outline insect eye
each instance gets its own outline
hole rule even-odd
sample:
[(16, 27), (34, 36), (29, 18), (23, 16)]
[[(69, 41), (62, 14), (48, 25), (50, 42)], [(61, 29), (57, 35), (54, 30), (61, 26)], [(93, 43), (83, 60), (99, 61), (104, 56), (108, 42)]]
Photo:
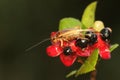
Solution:
[(83, 48), (87, 47), (88, 43), (88, 40), (86, 39), (80, 39), (76, 40), (76, 41), (75, 45), (81, 48)]
[(89, 44), (91, 45), (97, 42), (97, 35), (95, 33), (91, 31), (87, 31), (85, 34), (85, 38), (88, 38), (89, 40)]
[(73, 53), (72, 49), (70, 48), (72, 47), (67, 46), (69, 47), (65, 47), (63, 50), (63, 52), (65, 55), (69, 55)]
[(112, 31), (111, 29), (107, 27), (108, 28), (105, 28), (100, 31), (101, 35), (101, 38), (105, 41), (109, 41), (110, 39), (110, 38)]

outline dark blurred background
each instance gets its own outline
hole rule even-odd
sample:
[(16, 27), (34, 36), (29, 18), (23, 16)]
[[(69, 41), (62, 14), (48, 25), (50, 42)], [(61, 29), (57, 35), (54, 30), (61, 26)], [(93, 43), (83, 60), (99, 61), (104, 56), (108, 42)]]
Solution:
[[(57, 31), (58, 29), (59, 20), (62, 18), (67, 17), (72, 17), (80, 19), (83, 11), (88, 4), (95, 0), (1, 0), (0, 3), (0, 80), (76, 80), (72, 78), (65, 79), (65, 75), (76, 67), (77, 69), (76, 63), (71, 67), (67, 68), (60, 62), (59, 58), (52, 58), (47, 56), (45, 50), (48, 45), (50, 45), (49, 41), (44, 43), (39, 46), (34, 48), (27, 52), (25, 52), (25, 49), (39, 42), (44, 39), (49, 38), (50, 33), (53, 31)], [(99, 0), (96, 13), (96, 20), (100, 20), (104, 21), (105, 25), (111, 27), (113, 31), (111, 43), (118, 43), (120, 44), (120, 13), (120, 1), (118, 0)], [(118, 47), (112, 54), (112, 59), (107, 61), (101, 61), (98, 67), (98, 71), (97, 80), (120, 80), (120, 75), (119, 77), (120, 71), (120, 50)], [(78, 80), (80, 79), (75, 79)]]

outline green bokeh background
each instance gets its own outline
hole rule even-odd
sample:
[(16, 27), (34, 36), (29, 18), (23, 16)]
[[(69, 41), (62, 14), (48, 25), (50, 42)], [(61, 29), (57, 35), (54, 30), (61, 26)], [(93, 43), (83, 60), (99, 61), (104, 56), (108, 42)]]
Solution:
[[(50, 42), (48, 41), (33, 49), (25, 53), (25, 49), (33, 45), (46, 38), (49, 38), (50, 33), (53, 31), (57, 31), (58, 29), (59, 20), (62, 18), (67, 17), (74, 17), (80, 19), (83, 11), (86, 6), (91, 2), (95, 0), (1, 0), (0, 3), (0, 80), (75, 80), (74, 78), (65, 79), (65, 75), (69, 72), (75, 68), (79, 68), (76, 64), (76, 63), (71, 67), (67, 68), (60, 62), (59, 58), (52, 58), (47, 56), (45, 50), (48, 45), (50, 45)], [(118, 0), (99, 0), (96, 13), (96, 20), (100, 20), (104, 21), (105, 25), (112, 28), (113, 32), (111, 39), (112, 44), (113, 43), (119, 43), (120, 45), (120, 27), (119, 29), (120, 23), (120, 1)], [(120, 80), (120, 75), (119, 77), (120, 71), (120, 48), (117, 48), (112, 54), (112, 58), (111, 60), (101, 61), (98, 67), (98, 71), (97, 80)], [(79, 78), (75, 79), (79, 80)]]

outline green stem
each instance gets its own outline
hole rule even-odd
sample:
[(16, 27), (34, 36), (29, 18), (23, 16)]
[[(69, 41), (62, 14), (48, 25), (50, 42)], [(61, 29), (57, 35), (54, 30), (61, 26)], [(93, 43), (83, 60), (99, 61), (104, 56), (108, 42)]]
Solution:
[(86, 74), (81, 75), (79, 80), (96, 80), (96, 77), (97, 71), (95, 70), (91, 72)]

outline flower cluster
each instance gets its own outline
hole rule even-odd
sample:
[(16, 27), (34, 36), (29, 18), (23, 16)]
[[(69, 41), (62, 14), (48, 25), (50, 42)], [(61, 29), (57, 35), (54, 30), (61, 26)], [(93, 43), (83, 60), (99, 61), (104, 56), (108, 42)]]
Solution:
[[(82, 37), (72, 38), (70, 38), (75, 36), (67, 36), (71, 39), (67, 40), (66, 41), (66, 37), (62, 36), (63, 37), (58, 37), (55, 35), (61, 35), (56, 32), (52, 32), (51, 35), (51, 37), (55, 36), (57, 37), (53, 39), (58, 41), (53, 42), (51, 39), (52, 45), (48, 46), (46, 50), (47, 54), (52, 57), (55, 57), (60, 56), (60, 59), (65, 66), (71, 66), (75, 61), (78, 57), (89, 57), (96, 48), (99, 49), (99, 54), (102, 59), (109, 59), (111, 58), (110, 53), (109, 46), (110, 48), (110, 36), (112, 32), (113, 31), (109, 28), (108, 27), (104, 28), (99, 32), (93, 29), (88, 30), (86, 31), (85, 29), (85, 32), (82, 32)], [(59, 38), (59, 41), (56, 39)], [(73, 34), (75, 33), (70, 33)], [(70, 35), (69, 33), (68, 35)], [(79, 36), (81, 36), (80, 34)], [(65, 35), (65, 32), (64, 33)]]

